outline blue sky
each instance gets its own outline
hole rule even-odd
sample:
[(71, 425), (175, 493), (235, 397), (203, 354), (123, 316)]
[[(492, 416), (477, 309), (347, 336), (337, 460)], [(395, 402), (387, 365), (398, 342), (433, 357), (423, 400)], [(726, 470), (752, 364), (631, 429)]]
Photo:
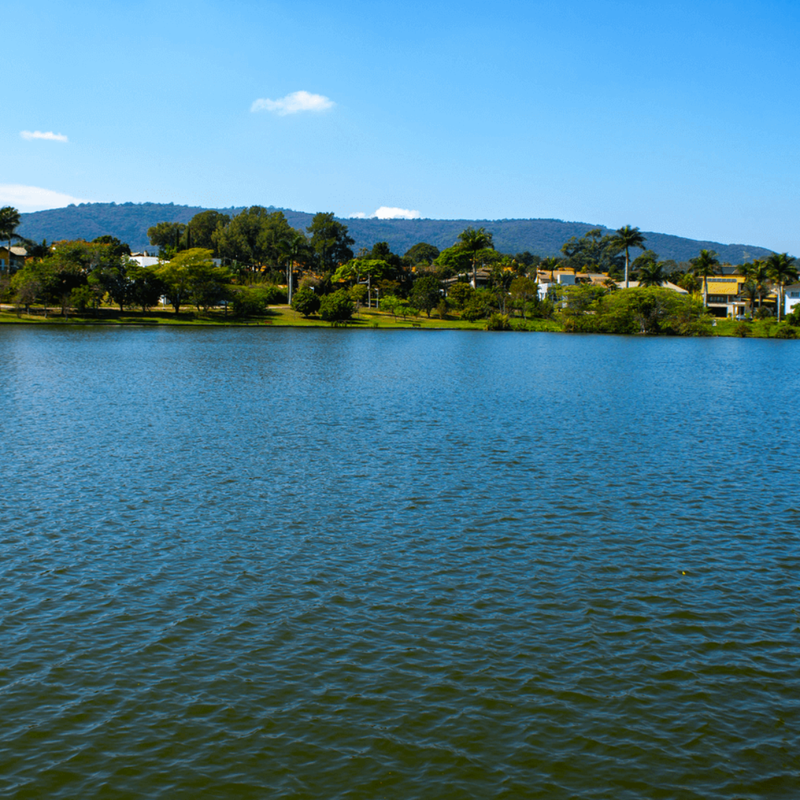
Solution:
[(0, 201), (26, 211), (79, 201), (162, 202), (219, 207), (259, 204), (342, 215), (415, 212), (424, 217), (485, 219), (542, 217), (639, 228), (698, 238), (760, 245), (800, 255), (800, 67), (795, 51), (800, 29), (798, 0), (659, 2), (443, 2), (195, 0), (191, 2), (6, 0), (3, 17), (11, 80), (5, 86)]

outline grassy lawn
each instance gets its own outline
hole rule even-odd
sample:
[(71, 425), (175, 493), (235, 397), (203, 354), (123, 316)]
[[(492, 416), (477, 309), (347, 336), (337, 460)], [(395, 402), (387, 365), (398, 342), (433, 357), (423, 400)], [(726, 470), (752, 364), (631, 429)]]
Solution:
[[(176, 314), (171, 310), (152, 309), (146, 312), (131, 309), (120, 312), (117, 308), (101, 307), (96, 314), (90, 313), (82, 315), (71, 313), (66, 318), (62, 316), (59, 309), (51, 309), (46, 318), (42, 308), (32, 308), (30, 314), (7, 307), (0, 309), (0, 324), (95, 325), (148, 325), (282, 327), (320, 327), (327, 328), (331, 325), (317, 317), (306, 318), (286, 305), (270, 307), (266, 316), (247, 318), (237, 318), (216, 310), (203, 313), (188, 308)], [(429, 319), (423, 315), (416, 317), (395, 317), (391, 314), (362, 308), (348, 324), (349, 328), (410, 329), (449, 329), (484, 330), (485, 320), (469, 322), (454, 316), (443, 320), (433, 317)], [(527, 320), (515, 319), (511, 321), (515, 326), (524, 322), (529, 330), (558, 331), (561, 327), (553, 320)]]
[[(202, 313), (187, 307), (178, 314), (166, 309), (152, 309), (146, 312), (132, 309), (122, 312), (112, 307), (101, 307), (97, 312), (83, 315), (72, 313), (65, 319), (59, 309), (51, 309), (46, 318), (42, 308), (31, 309), (30, 315), (8, 306), (0, 308), (0, 324), (65, 325), (231, 326), (244, 327), (318, 327), (327, 328), (331, 325), (317, 317), (305, 318), (287, 305), (271, 306), (264, 316), (248, 318), (238, 318), (218, 310)], [(441, 329), (484, 330), (486, 321), (469, 322), (456, 316), (450, 316), (443, 320), (433, 316), (402, 317), (362, 307), (348, 324), (347, 328), (376, 329)], [(713, 336), (759, 338), (773, 338), (777, 329), (777, 322), (773, 319), (742, 322), (718, 318), (711, 330)], [(516, 329), (541, 332), (560, 332), (563, 328), (558, 320), (511, 318), (511, 324)]]

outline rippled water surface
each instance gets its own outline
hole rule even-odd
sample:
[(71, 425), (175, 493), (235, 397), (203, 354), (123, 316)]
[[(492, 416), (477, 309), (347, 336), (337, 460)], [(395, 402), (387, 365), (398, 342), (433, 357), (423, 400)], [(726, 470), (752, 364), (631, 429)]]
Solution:
[(679, 340), (443, 331), (54, 329), (0, 328), (0, 795), (15, 798), (616, 798), (800, 798), (800, 500), (798, 435), (800, 344), (791, 341)]

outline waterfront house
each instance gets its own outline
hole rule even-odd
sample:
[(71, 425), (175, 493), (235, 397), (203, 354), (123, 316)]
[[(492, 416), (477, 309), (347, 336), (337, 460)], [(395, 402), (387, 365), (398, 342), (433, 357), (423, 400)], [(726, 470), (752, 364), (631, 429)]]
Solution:
[(790, 314), (799, 303), (800, 305), (800, 283), (795, 283), (786, 286), (784, 290), (785, 294), (785, 300), (784, 315)]
[[(732, 275), (711, 276), (707, 277), (708, 307), (709, 312), (716, 316), (734, 317), (744, 314), (746, 309), (746, 300), (740, 296), (741, 286), (748, 279), (744, 276), (730, 274)], [(701, 292), (702, 290), (702, 278), (701, 280)]]
[(27, 251), (24, 247), (18, 246), (11, 246), (9, 255), (9, 249), (6, 244), (5, 246), (0, 246), (0, 272), (6, 273), (10, 271), (13, 272), (21, 268), (24, 264), (27, 255)]

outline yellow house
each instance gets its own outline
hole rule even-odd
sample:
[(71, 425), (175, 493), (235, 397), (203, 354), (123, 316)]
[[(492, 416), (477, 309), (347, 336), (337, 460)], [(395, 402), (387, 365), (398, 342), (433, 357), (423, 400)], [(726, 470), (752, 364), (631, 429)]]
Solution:
[[(745, 299), (740, 296), (741, 285), (748, 279), (744, 276), (736, 275), (724, 275), (707, 277), (708, 307), (711, 312), (721, 316), (733, 317), (745, 313), (746, 305)], [(702, 290), (702, 277), (701, 280), (701, 292)]]
[[(12, 246), (10, 249), (10, 267), (12, 272), (18, 270), (23, 266), (27, 255), (27, 251), (24, 247)], [(0, 272), (5, 273), (9, 273), (9, 250), (8, 245), (0, 246)]]

